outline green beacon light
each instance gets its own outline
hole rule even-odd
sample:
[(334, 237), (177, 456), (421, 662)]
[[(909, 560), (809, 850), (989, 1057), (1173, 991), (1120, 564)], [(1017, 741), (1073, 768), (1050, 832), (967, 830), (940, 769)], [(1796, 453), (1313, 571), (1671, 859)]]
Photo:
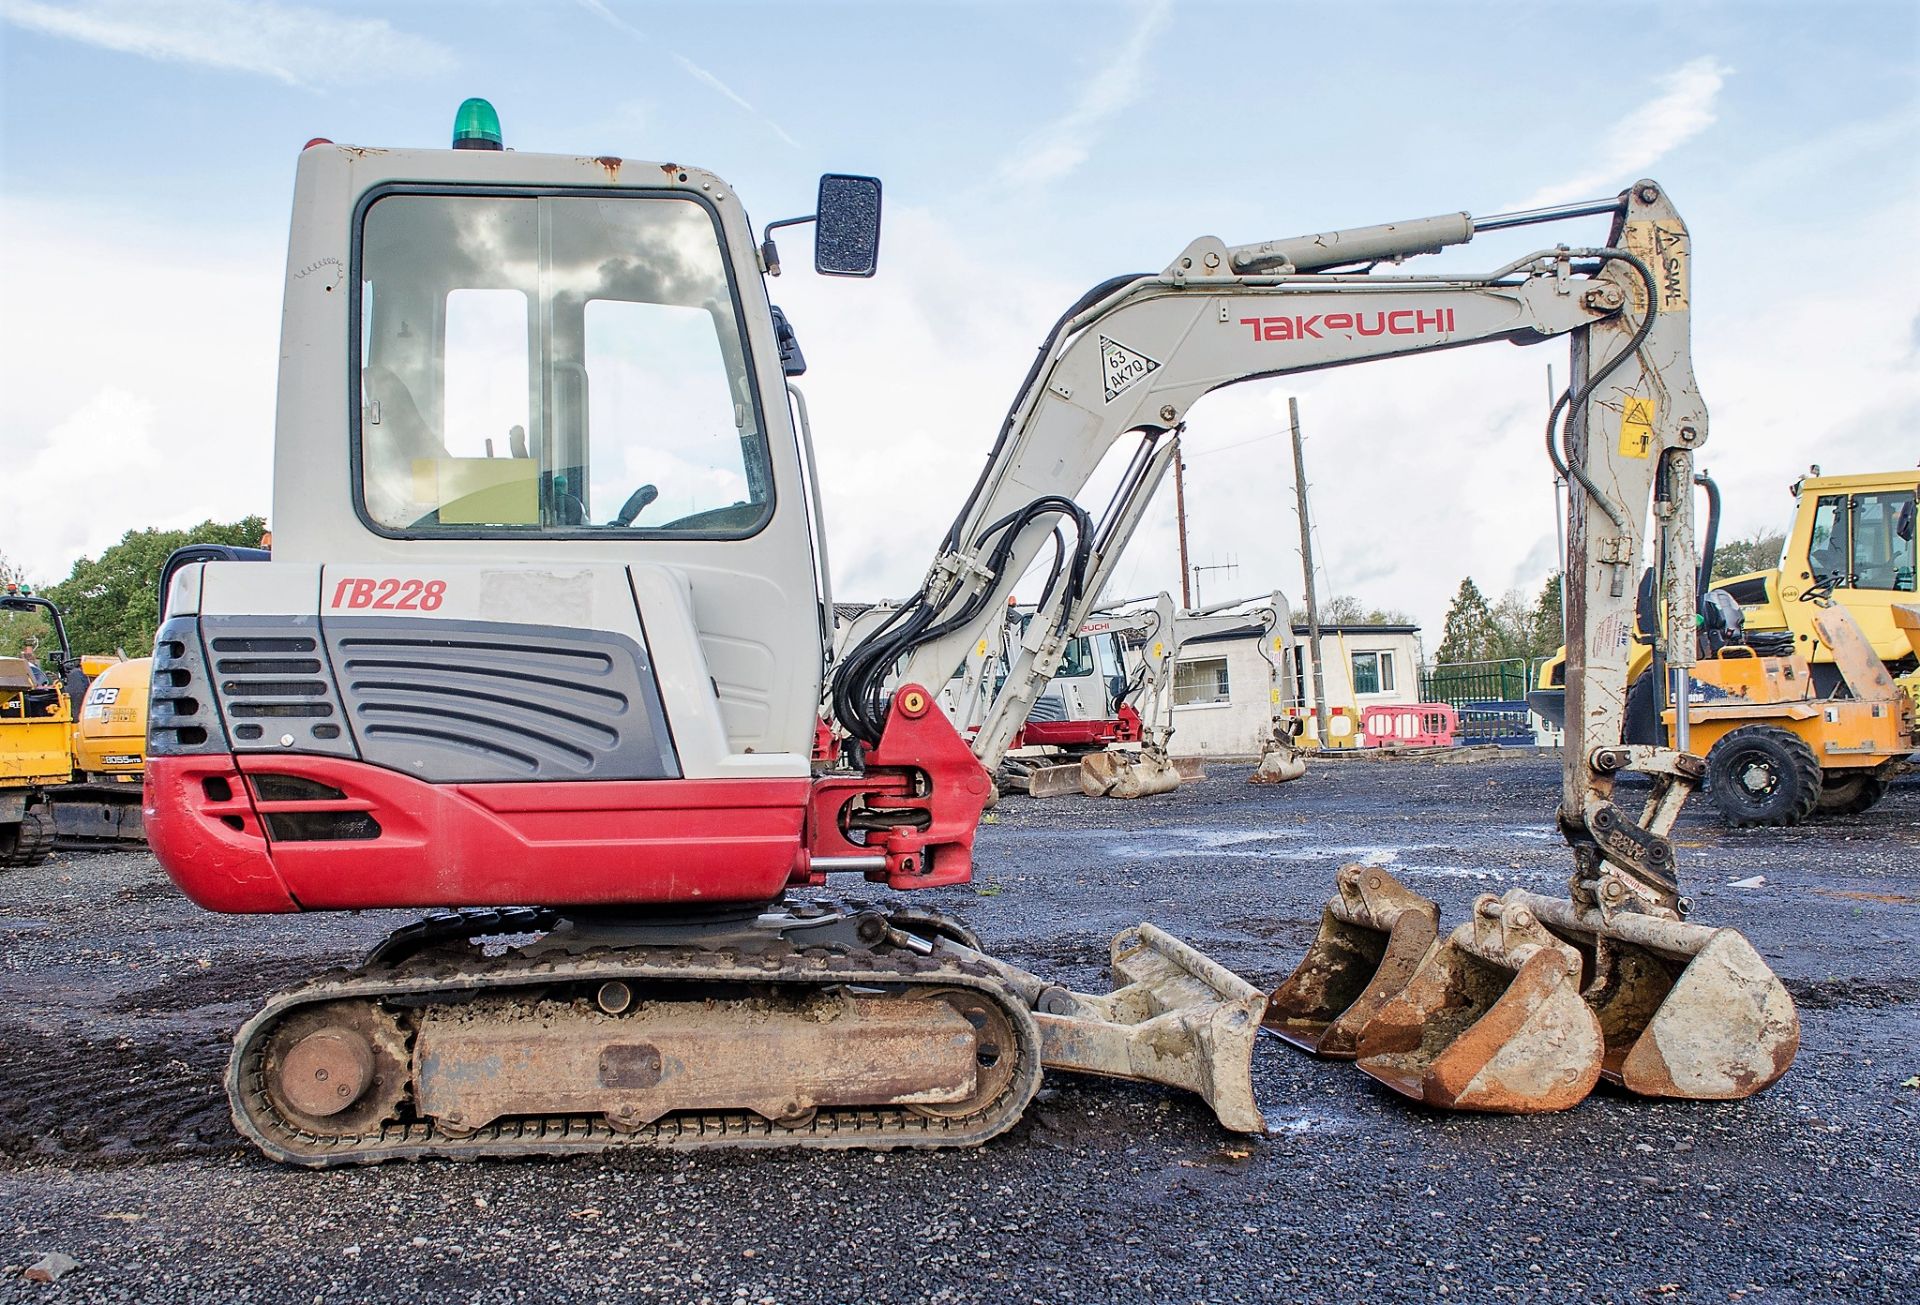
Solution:
[(503, 146), (498, 114), (487, 100), (478, 97), (465, 100), (456, 113), (453, 134), (452, 149), (502, 150)]

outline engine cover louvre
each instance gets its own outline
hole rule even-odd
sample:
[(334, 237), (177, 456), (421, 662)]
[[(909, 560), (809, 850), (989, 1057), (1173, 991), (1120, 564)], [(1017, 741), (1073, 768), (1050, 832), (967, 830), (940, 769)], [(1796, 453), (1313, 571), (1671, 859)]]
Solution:
[(553, 779), (663, 779), (681, 776), (656, 682), (644, 646), (619, 633), (570, 628), (438, 619), (328, 618), (325, 622), (328, 652), (353, 733), (366, 760), (437, 783)]

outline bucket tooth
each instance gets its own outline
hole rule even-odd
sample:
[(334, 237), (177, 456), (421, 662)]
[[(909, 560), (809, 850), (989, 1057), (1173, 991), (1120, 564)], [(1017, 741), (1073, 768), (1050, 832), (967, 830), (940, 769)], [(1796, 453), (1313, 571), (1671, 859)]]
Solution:
[(1146, 922), (1115, 936), (1111, 946), (1113, 991), (1102, 997), (1055, 988), (1040, 992), (1035, 1017), (1041, 1031), (1043, 1064), (1048, 1068), (1154, 1082), (1195, 1092), (1206, 1101), (1226, 1129), (1247, 1133), (1265, 1132), (1264, 1118), (1254, 1102), (1250, 1062), (1265, 998), (1258, 989), (1196, 949)]
[(1164, 751), (1144, 747), (1139, 753), (1108, 749), (1081, 757), (1081, 790), (1086, 796), (1130, 799), (1155, 795), (1171, 791), (1179, 786), (1182, 777)]
[(1789, 1069), (1799, 1046), (1799, 1022), (1792, 998), (1749, 941), (1735, 929), (1709, 927), (1637, 912), (1604, 912), (1576, 907), (1571, 901), (1526, 894), (1525, 903), (1554, 933), (1566, 938), (1590, 958), (1590, 978), (1584, 997), (1597, 1016), (1605, 1041), (1602, 1072), (1609, 1081), (1641, 1096), (1724, 1101), (1744, 1098), (1770, 1085)]
[(1600, 1075), (1604, 1039), (1597, 1017), (1580, 995), (1581, 955), (1542, 926), (1517, 889), (1501, 900), (1485, 894), (1475, 901), (1472, 918), (1430, 951), (1404, 989), (1361, 1031), (1357, 1067), (1406, 1097), (1442, 1108), (1504, 1113), (1536, 1113), (1570, 1108), (1588, 1095)]
[(1319, 932), (1298, 967), (1271, 993), (1262, 1023), (1285, 1041), (1322, 1057), (1354, 1059), (1361, 1029), (1404, 987), (1438, 936), (1438, 907), (1379, 867), (1349, 864), (1336, 873), (1336, 892), (1324, 908)]

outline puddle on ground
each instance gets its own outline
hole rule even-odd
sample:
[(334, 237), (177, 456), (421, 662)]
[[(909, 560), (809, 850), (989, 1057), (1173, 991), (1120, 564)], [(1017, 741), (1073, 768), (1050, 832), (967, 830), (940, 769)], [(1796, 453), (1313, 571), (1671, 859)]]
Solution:
[(1313, 1134), (1342, 1131), (1356, 1126), (1357, 1121), (1347, 1115), (1335, 1112), (1292, 1110), (1271, 1110), (1262, 1112), (1269, 1136)]

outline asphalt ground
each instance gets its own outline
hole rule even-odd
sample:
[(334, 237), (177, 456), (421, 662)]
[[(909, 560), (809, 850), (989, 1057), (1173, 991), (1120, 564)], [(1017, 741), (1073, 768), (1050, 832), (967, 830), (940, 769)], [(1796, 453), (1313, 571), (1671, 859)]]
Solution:
[[(892, 1302), (1240, 1301), (1916, 1301), (1920, 1292), (1920, 875), (1920, 778), (1909, 776), (1871, 813), (1794, 831), (1727, 831), (1700, 801), (1675, 831), (1695, 920), (1742, 928), (1796, 994), (1804, 1029), (1797, 1065), (1778, 1085), (1745, 1103), (1660, 1103), (1600, 1091), (1569, 1113), (1527, 1117), (1446, 1115), (1411, 1106), (1356, 1072), (1263, 1039), (1253, 1068), (1270, 1135), (1226, 1135), (1196, 1099), (1155, 1087), (1055, 1075), (1018, 1127), (982, 1148), (963, 1152), (711, 1153), (477, 1163), (427, 1162), (318, 1173), (275, 1167), (237, 1140), (219, 1087), (230, 1033), (266, 993), (358, 955), (405, 916), (221, 917), (183, 900), (145, 854), (68, 854), (0, 881), (0, 1300)], [(1568, 862), (1550, 823), (1559, 774), (1552, 760), (1518, 755), (1478, 764), (1322, 762), (1295, 785), (1251, 788), (1238, 767), (1147, 802), (1008, 799), (981, 835), (976, 884), (915, 896), (968, 917), (998, 953), (1072, 985), (1101, 991), (1107, 938), (1143, 918), (1159, 923), (1265, 987), (1292, 967), (1311, 936), (1335, 866), (1356, 859), (1388, 865), (1458, 922), (1474, 894), (1517, 884), (1555, 892)], [(24, 1280), (20, 1271), (51, 1250), (78, 1264), (51, 1286)]]

